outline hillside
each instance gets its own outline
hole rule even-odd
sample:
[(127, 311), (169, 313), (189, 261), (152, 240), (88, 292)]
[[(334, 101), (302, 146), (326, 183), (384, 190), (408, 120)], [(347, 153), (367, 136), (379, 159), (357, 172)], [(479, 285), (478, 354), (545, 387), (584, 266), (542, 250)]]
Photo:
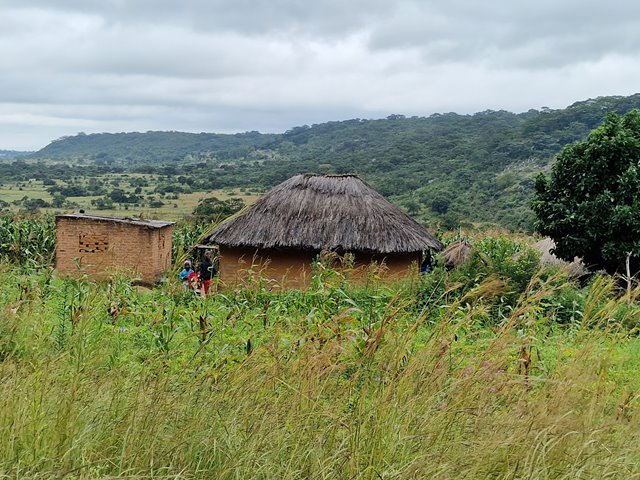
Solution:
[[(83, 159), (90, 164), (87, 169), (108, 165), (119, 170), (143, 172), (158, 171), (166, 175), (192, 176), (191, 188), (209, 191), (218, 188), (257, 186), (268, 188), (299, 172), (345, 173), (354, 171), (411, 214), (426, 222), (439, 221), (446, 229), (470, 222), (494, 223), (513, 229), (531, 229), (532, 219), (529, 204), (533, 189), (533, 177), (548, 166), (563, 145), (585, 138), (589, 131), (598, 125), (608, 111), (623, 113), (640, 106), (640, 93), (626, 97), (603, 97), (576, 103), (564, 109), (553, 110), (545, 108), (518, 114), (502, 111), (487, 111), (469, 115), (450, 113), (408, 118), (398, 115), (376, 120), (357, 119), (296, 127), (280, 135), (264, 135), (257, 132), (229, 135), (163, 132), (78, 135), (57, 140), (35, 154), (34, 158)], [(22, 176), (29, 174), (25, 165), (21, 165)]]
[(295, 171), (358, 172), (380, 191), (402, 205), (412, 214), (428, 218), (439, 217), (451, 228), (464, 221), (495, 222), (513, 228), (531, 228), (531, 214), (528, 206), (533, 188), (532, 176), (549, 165), (562, 146), (582, 139), (599, 124), (607, 111), (623, 112), (640, 107), (640, 94), (629, 97), (609, 97), (575, 103), (566, 109), (535, 111), (518, 114), (502, 111), (487, 111), (472, 115), (442, 114), (426, 118), (393, 116), (383, 120), (356, 120), (296, 128), (284, 134), (278, 148), (282, 158), (265, 162), (263, 166), (272, 184), (282, 180)]
[(130, 133), (120, 133), (80, 134), (73, 136), (66, 136), (54, 141), (30, 157), (34, 158), (88, 160), (94, 160), (99, 163), (111, 163), (122, 161), (129, 163), (159, 163), (182, 160), (185, 155), (196, 153), (203, 154), (215, 152), (218, 158), (233, 158), (246, 154), (250, 149), (259, 148), (274, 140), (278, 136), (253, 132), (230, 134), (170, 132), (134, 132)]
[(4, 150), (0, 149), (0, 161), (3, 160), (12, 159), (32, 154), (33, 152), (20, 151), (10, 150)]

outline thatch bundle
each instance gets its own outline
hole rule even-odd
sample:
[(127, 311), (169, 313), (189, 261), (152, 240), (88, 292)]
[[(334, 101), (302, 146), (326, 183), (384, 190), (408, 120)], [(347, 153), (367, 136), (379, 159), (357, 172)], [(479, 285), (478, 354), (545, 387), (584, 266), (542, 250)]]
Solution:
[(534, 248), (541, 254), (540, 260), (542, 264), (552, 266), (559, 266), (566, 271), (570, 278), (578, 278), (586, 275), (588, 271), (581, 259), (577, 257), (571, 262), (564, 261), (551, 252), (556, 246), (554, 241), (550, 238), (546, 237), (534, 244)]
[(460, 239), (451, 243), (443, 252), (446, 266), (452, 268), (462, 265), (470, 256), (472, 252), (472, 247), (468, 241), (464, 239)]
[(217, 227), (205, 238), (205, 242), (234, 247), (275, 248), (288, 248), (308, 250), (327, 250), (381, 253), (395, 253), (418, 252), (428, 249), (441, 250), (443, 245), (423, 227), (387, 200), (356, 175), (331, 175), (299, 174), (276, 186), (246, 211)]

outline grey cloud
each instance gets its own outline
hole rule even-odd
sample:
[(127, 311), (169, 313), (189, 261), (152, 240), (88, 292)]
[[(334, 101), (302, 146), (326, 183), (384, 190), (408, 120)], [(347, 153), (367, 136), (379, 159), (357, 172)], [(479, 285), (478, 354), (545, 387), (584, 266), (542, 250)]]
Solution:
[(317, 0), (313, 1), (287, 0), (144, 0), (129, 1), (113, 0), (96, 1), (76, 0), (63, 0), (53, 3), (47, 0), (6, 0), (6, 5), (21, 8), (28, 5), (44, 9), (65, 12), (79, 12), (99, 16), (110, 22), (119, 23), (149, 24), (160, 23), (182, 24), (203, 31), (234, 31), (249, 34), (259, 34), (295, 31), (299, 34), (306, 33), (323, 36), (339, 35), (364, 26), (373, 19), (382, 17), (395, 8), (394, 3), (383, 0)]
[(640, 2), (604, 2), (568, 0), (560, 2), (546, 0), (535, 2), (506, 2), (497, 0), (480, 2), (454, 0), (447, 2), (405, 2), (388, 21), (372, 28), (370, 43), (372, 49), (414, 48), (420, 51), (426, 62), (457, 62), (482, 61), (501, 67), (532, 68), (547, 68), (587, 61), (595, 61), (608, 54), (635, 54), (640, 48)]
[(610, 4), (573, 0), (546, 0), (513, 2), (465, 0), (321, 0), (310, 2), (299, 0), (100, 0), (0, 0), (0, 60), (4, 69), (0, 79), (0, 148), (37, 148), (55, 137), (78, 132), (166, 129), (196, 131), (282, 131), (296, 125), (356, 117), (377, 117), (395, 113), (426, 115), (440, 111), (472, 112), (489, 108), (517, 111), (544, 105), (560, 107), (591, 96), (635, 93), (639, 74), (640, 4), (629, 0)]

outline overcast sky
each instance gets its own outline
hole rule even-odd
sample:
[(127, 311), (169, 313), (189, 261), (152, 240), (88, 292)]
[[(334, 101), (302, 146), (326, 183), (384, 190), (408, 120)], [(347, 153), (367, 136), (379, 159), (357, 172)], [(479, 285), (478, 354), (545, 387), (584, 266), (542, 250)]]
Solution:
[(640, 1), (625, 0), (438, 0), (0, 0), (0, 149), (39, 149), (57, 137), (79, 133), (163, 130), (222, 132), (248, 131), (281, 132), (298, 125), (353, 118), (379, 118), (393, 113), (424, 116), (439, 112), (471, 113), (488, 109), (518, 112), (540, 107), (561, 108), (579, 100), (607, 95), (628, 95), (640, 91)]

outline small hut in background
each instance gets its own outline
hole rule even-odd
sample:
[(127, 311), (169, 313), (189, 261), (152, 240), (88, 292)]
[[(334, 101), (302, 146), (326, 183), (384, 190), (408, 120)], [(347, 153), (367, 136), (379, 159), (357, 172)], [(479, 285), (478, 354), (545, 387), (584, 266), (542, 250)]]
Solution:
[(472, 245), (465, 239), (460, 239), (449, 244), (443, 252), (446, 268), (456, 268), (460, 266), (470, 258), (472, 251)]
[(386, 277), (397, 277), (405, 275), (420, 265), (423, 251), (430, 249), (438, 251), (444, 247), (431, 233), (387, 200), (356, 175), (331, 175), (299, 174), (272, 189), (247, 210), (217, 227), (205, 239), (205, 243), (219, 245), (219, 273), (221, 283), (231, 286), (246, 280), (249, 269), (259, 270), (263, 276), (284, 287), (305, 288), (310, 283), (312, 262), (320, 252), (329, 251), (341, 255), (347, 253), (353, 254), (356, 268), (367, 266), (375, 262), (384, 264)]
[(76, 276), (85, 274), (94, 279), (104, 279), (116, 271), (126, 271), (136, 272), (141, 277), (142, 283), (151, 284), (157, 281), (171, 265), (171, 251), (173, 222), (83, 214), (56, 215), (56, 269), (62, 274)]
[(576, 257), (570, 262), (564, 261), (552, 253), (556, 246), (554, 240), (548, 237), (546, 237), (535, 243), (533, 247), (541, 254), (540, 261), (542, 264), (550, 266), (558, 266), (565, 270), (569, 277), (576, 279), (584, 276), (588, 274), (588, 270), (580, 258)]

